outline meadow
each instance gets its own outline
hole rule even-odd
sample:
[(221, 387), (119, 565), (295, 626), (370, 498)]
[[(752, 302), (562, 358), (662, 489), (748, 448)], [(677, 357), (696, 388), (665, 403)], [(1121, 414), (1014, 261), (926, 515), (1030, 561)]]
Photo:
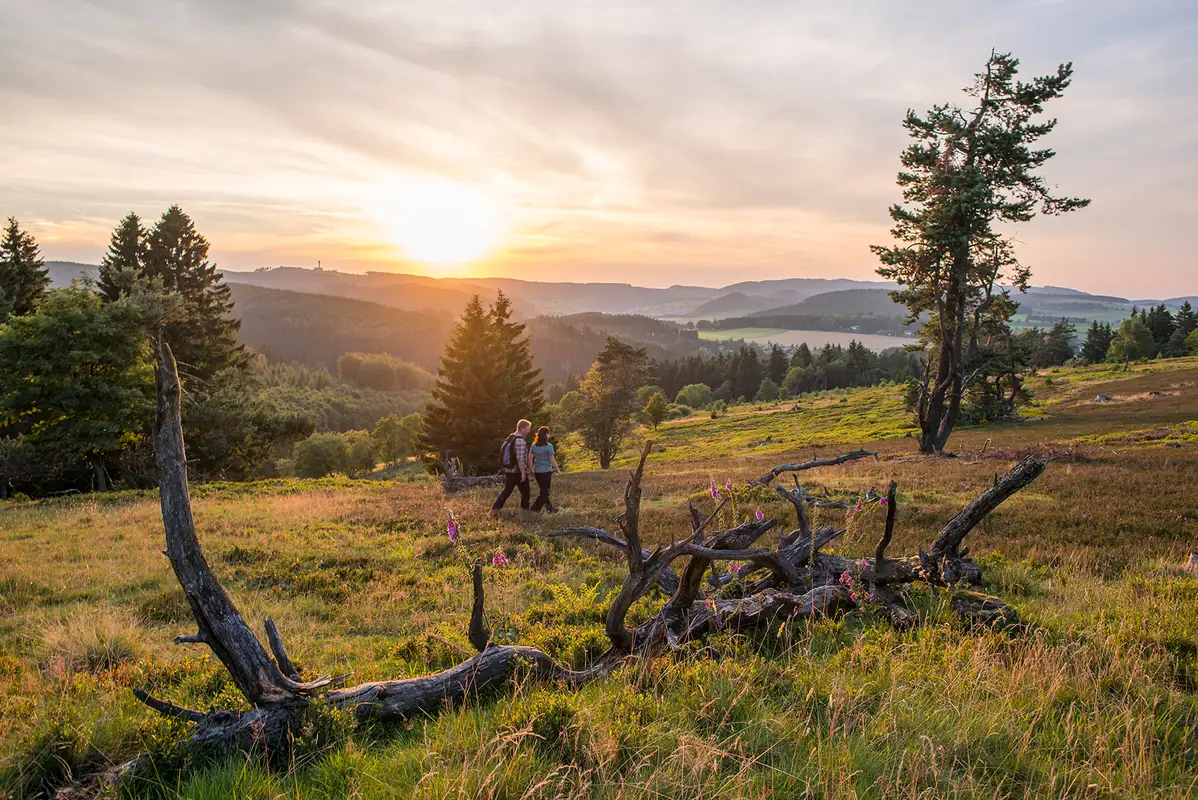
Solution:
[[(893, 553), (914, 553), (960, 507), (1027, 452), (1052, 459), (1045, 474), (986, 519), (968, 543), (985, 568), (985, 589), (1011, 602), (1024, 624), (1009, 630), (967, 629), (950, 611), (945, 593), (913, 592), (921, 625), (901, 634), (867, 613), (717, 638), (672, 657), (637, 663), (577, 690), (525, 682), (400, 726), (361, 727), (328, 712), (312, 721), (287, 764), (243, 756), (180, 766), (184, 724), (159, 717), (132, 697), (134, 686), (192, 708), (240, 708), (238, 691), (204, 648), (170, 643), (195, 625), (165, 558), (159, 508), (152, 492), (0, 503), (0, 795), (44, 796), (146, 751), (158, 770), (121, 786), (126, 795), (206, 798), (463, 797), (529, 798), (1054, 797), (1190, 797), (1198, 793), (1198, 576), (1179, 568), (1198, 543), (1198, 359), (1042, 371), (1025, 422), (962, 429), (953, 439), (954, 458), (919, 457), (897, 385), (828, 393), (774, 406), (746, 407), (716, 419), (690, 418), (638, 431), (611, 471), (590, 470), (582, 453), (566, 452), (569, 471), (554, 484), (563, 512), (552, 517), (489, 517), (490, 490), (444, 497), (434, 480), (410, 473), (387, 480), (281, 480), (193, 487), (198, 532), (214, 570), (254, 628), (273, 616), (304, 674), (354, 672), (354, 681), (422, 674), (458, 663), (468, 650), (469, 563), (503, 552), (509, 563), (485, 570), (488, 613), (496, 639), (536, 645), (566, 664), (581, 666), (606, 648), (602, 615), (626, 568), (611, 550), (545, 535), (573, 523), (611, 528), (634, 449), (646, 437), (657, 443), (645, 484), (642, 527), (652, 547), (688, 530), (688, 499), (710, 509), (709, 480), (739, 485), (726, 524), (761, 509), (793, 520), (793, 511), (771, 493), (742, 487), (778, 463), (866, 447), (880, 457), (802, 474), (805, 487), (844, 493), (899, 482), (899, 511)], [(832, 549), (852, 556), (871, 553), (883, 520), (870, 512), (856, 516)], [(463, 536), (451, 545), (443, 524), (450, 509), (462, 520)], [(844, 521), (843, 513), (824, 510), (816, 521)]]

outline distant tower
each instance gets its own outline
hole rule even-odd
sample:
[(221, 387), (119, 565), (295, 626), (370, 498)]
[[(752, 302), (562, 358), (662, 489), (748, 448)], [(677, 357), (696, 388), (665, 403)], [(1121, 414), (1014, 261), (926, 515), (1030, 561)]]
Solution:
[(322, 271), (321, 261), (319, 259), (317, 264), (316, 271)]

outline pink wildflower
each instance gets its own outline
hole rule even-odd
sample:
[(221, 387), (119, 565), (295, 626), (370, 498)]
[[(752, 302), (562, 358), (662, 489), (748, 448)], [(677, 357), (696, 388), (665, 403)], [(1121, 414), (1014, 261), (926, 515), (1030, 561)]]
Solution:
[(863, 509), (862, 503), (859, 501), (854, 510), (857, 512), (861, 512)]
[(501, 568), (508, 565), (509, 560), (503, 550), (498, 550), (493, 557), (492, 562), (493, 567)]
[(715, 479), (711, 479), (709, 492), (712, 498), (718, 502), (718, 501), (722, 500), (722, 496), (714, 480)]
[(726, 480), (725, 487), (728, 492), (731, 493), (733, 492), (733, 485), (730, 479)]
[(882, 497), (878, 502), (881, 507), (886, 507), (888, 503), (888, 499), (886, 497)]
[(451, 544), (456, 544), (460, 533), (460, 526), (453, 512), (450, 510), (446, 527), (449, 540)]
[(756, 520), (759, 521), (763, 520), (764, 515), (761, 509), (757, 508), (754, 515)]

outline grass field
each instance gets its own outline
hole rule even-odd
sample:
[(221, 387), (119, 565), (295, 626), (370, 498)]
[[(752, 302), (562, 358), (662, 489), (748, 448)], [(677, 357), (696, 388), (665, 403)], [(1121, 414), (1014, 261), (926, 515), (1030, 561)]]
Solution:
[[(1198, 541), (1198, 360), (1138, 364), (1125, 374), (1105, 367), (1055, 370), (1031, 381), (1036, 400), (1027, 422), (963, 429), (954, 439), (955, 459), (918, 457), (896, 386), (846, 392), (709, 419), (684, 419), (638, 435), (655, 439), (641, 523), (651, 543), (665, 542), (688, 526), (685, 504), (713, 479), (743, 484), (779, 462), (867, 446), (881, 458), (803, 474), (806, 486), (855, 492), (896, 479), (901, 490), (894, 552), (914, 553), (963, 504), (1027, 451), (1055, 457), (1044, 475), (987, 519), (968, 541), (986, 568), (986, 589), (1010, 600), (1028, 625), (1016, 632), (966, 630), (949, 611), (944, 595), (913, 594), (923, 624), (906, 634), (859, 615), (712, 640), (713, 646), (637, 665), (577, 691), (525, 684), (398, 727), (361, 729), (328, 714), (299, 742), (293, 763), (272, 766), (245, 756), (176, 770), (181, 724), (161, 719), (132, 698), (135, 685), (192, 708), (241, 707), (236, 690), (205, 650), (169, 644), (194, 624), (165, 558), (156, 497), (146, 493), (0, 503), (0, 795), (36, 796), (149, 750), (161, 774), (125, 787), (130, 794), (203, 798), (478, 797), (514, 798), (1071, 797), (1190, 797), (1198, 793), (1198, 577), (1176, 569)], [(511, 564), (485, 572), (492, 630), (578, 666), (606, 648), (601, 617), (625, 569), (612, 551), (543, 536), (568, 523), (611, 527), (627, 470), (587, 471), (581, 454), (567, 453), (571, 470), (554, 485), (564, 512), (554, 517), (489, 519), (487, 490), (445, 499), (430, 479), (286, 481), (196, 486), (193, 501), (201, 540), (215, 571), (253, 625), (272, 615), (306, 674), (354, 672), (354, 680), (416, 675), (461, 661), (469, 612), (468, 563), (503, 550)], [(872, 551), (882, 519), (863, 513), (836, 549), (854, 556)], [(766, 492), (738, 491), (737, 515), (789, 512)], [(447, 541), (442, 523), (449, 508), (464, 522), (457, 547)]]

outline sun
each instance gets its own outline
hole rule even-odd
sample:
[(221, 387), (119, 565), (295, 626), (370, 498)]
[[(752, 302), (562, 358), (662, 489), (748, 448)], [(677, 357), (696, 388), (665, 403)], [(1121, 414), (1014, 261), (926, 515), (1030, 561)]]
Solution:
[(372, 200), (370, 212), (385, 228), (394, 244), (402, 248), (407, 258), (413, 261), (439, 265), (458, 265), (476, 261), (491, 253), (498, 243), (502, 232), (501, 214), (496, 204), (486, 195), (457, 183), (442, 179), (413, 177), (396, 180), (380, 187)]

